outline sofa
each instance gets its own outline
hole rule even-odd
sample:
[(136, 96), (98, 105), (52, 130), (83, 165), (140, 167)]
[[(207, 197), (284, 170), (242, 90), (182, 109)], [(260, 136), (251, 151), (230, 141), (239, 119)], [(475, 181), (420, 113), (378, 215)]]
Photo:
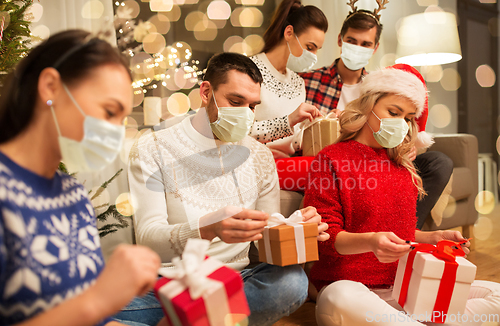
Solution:
[[(444, 134), (434, 136), (435, 142), (429, 149), (431, 151), (438, 151), (442, 152), (452, 159), (454, 166), (451, 184), (447, 187), (451, 192), (449, 197), (444, 195), (439, 200), (445, 200), (446, 207), (441, 223), (437, 224), (430, 213), (422, 230), (441, 230), (453, 228), (461, 228), (464, 237), (468, 237), (473, 238), (472, 228), (478, 217), (474, 204), (476, 195), (478, 192), (478, 145), (476, 136), (468, 134)], [(282, 215), (286, 216), (290, 215), (294, 211), (302, 206), (303, 194), (298, 192), (281, 190), (281, 198), (280, 202)]]

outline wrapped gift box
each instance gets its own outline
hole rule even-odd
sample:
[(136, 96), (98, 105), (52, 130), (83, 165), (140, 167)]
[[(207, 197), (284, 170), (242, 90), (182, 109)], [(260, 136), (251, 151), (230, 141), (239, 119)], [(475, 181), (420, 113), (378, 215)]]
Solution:
[(289, 225), (281, 225), (269, 228), (269, 233), (268, 237), (270, 242), (270, 252), (272, 256), (272, 261), (268, 261), (266, 253), (265, 238), (259, 240), (259, 260), (270, 264), (282, 266), (292, 265), (307, 262), (319, 260), (318, 253), (318, 246), (317, 242), (318, 230), (318, 223), (304, 223), (302, 225), (304, 233), (305, 261), (299, 261), (298, 257), (297, 246), (294, 230), (294, 227)]
[[(174, 262), (176, 268), (161, 271), (161, 275), (171, 276), (159, 278), (154, 289), (156, 296), (160, 302), (170, 325), (175, 326), (206, 326), (235, 325), (245, 319), (250, 313), (243, 287), (243, 282), (239, 273), (225, 266), (220, 262), (212, 258), (207, 257), (197, 266), (193, 267), (193, 259), (185, 259), (189, 243), (193, 241), (206, 241), (197, 239), (189, 239), (183, 255), (183, 261), (178, 260)], [(184, 260), (184, 266), (181, 265)]]
[(328, 118), (314, 120), (311, 124), (307, 124), (304, 126), (302, 146), (302, 150), (303, 156), (315, 156), (325, 147), (329, 145), (334, 143), (340, 135), (340, 129), (339, 120), (336, 118), (332, 119)]
[(259, 240), (259, 261), (275, 265), (284, 266), (304, 263), (318, 260), (318, 247), (317, 243), (318, 227), (318, 223), (302, 223), (303, 219), (301, 211), (297, 210), (287, 218), (278, 213), (272, 214), (264, 230), (262, 239)]
[[(443, 323), (460, 325), (460, 317), (464, 312), (471, 284), (474, 280), (476, 272), (476, 266), (462, 257), (456, 257), (454, 262), (443, 260), (432, 253), (424, 252), (411, 253), (399, 260), (397, 272), (392, 296), (412, 318), (421, 321), (431, 321), (437, 323)], [(408, 256), (413, 254), (414, 258)], [(410, 263), (413, 258), (413, 264)]]

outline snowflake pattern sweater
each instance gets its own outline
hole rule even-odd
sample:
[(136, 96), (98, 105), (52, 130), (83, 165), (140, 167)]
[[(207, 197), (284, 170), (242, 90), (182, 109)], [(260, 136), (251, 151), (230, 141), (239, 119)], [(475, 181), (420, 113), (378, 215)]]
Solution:
[(87, 192), (81, 184), (73, 178), (58, 171), (52, 179), (43, 178), (21, 167), (0, 152), (0, 325), (10, 325), (24, 321), (42, 312), (50, 309), (64, 301), (79, 294), (91, 285), (104, 266), (99, 237), (93, 208), (87, 196)]
[(379, 262), (373, 253), (350, 255), (342, 255), (337, 252), (334, 245), (338, 233), (344, 231), (354, 233), (377, 232), (393, 232), (402, 239), (413, 241), (415, 236), (417, 187), (412, 182), (411, 175), (406, 168), (397, 165), (388, 157), (386, 149), (375, 149), (353, 140), (349, 140), (328, 146), (319, 153), (312, 164), (305, 196), (304, 206), (314, 206), (323, 219), (329, 226), (330, 239), (324, 242), (319, 242), (320, 259), (314, 265), (309, 276), (318, 290), (331, 283), (340, 280), (350, 280), (360, 282), (371, 288), (386, 288), (393, 285), (398, 262), (388, 264)]

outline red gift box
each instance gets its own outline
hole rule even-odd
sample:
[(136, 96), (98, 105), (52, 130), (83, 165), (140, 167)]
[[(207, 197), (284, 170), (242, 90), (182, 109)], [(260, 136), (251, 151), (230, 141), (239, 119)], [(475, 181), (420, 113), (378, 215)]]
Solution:
[[(156, 295), (171, 326), (207, 326), (234, 325), (246, 318), (250, 313), (243, 287), (243, 283), (240, 274), (225, 266), (220, 262), (212, 258), (206, 257), (190, 280), (190, 276), (184, 275), (178, 279), (163, 277), (157, 281), (154, 290)], [(189, 283), (197, 283), (197, 286), (204, 288), (202, 295), (197, 298), (192, 298), (193, 294), (190, 288)]]

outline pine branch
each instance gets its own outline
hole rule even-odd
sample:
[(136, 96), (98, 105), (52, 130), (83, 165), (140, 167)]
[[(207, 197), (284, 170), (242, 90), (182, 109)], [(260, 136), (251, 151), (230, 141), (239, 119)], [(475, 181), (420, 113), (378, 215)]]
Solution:
[[(91, 198), (91, 200), (93, 200), (99, 196), (107, 187), (123, 170), (123, 168), (119, 170), (110, 178), (110, 179), (106, 181), (98, 188), (96, 192)], [(90, 195), (90, 192), (89, 193)]]

